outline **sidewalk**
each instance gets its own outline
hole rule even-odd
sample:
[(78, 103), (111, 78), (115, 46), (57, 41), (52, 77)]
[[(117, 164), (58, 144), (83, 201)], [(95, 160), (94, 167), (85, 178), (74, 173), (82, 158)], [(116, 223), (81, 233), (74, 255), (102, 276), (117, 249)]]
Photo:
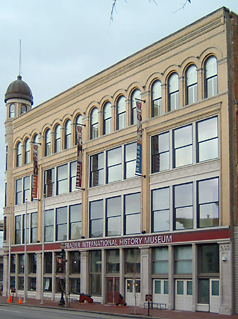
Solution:
[[(93, 312), (106, 314), (123, 315), (126, 319), (131, 317), (136, 318), (148, 318), (148, 309), (145, 309), (137, 307), (137, 312), (135, 315), (135, 308), (130, 306), (119, 306), (104, 304), (94, 303), (90, 304), (86, 303), (80, 304), (77, 302), (72, 302), (67, 305), (67, 309), (74, 311), (80, 311)], [(150, 319), (156, 318), (167, 319), (171, 318), (176, 319), (184, 319), (188, 317), (191, 319), (195, 318), (198, 319), (223, 319), (227, 318), (234, 319), (238, 319), (238, 314), (230, 316), (209, 313), (199, 312), (190, 312), (171, 310), (166, 310), (150, 309)], [(40, 300), (32, 299), (27, 299), (23, 305), (26, 306), (45, 307), (62, 309), (62, 306), (59, 306), (59, 301), (53, 301), (45, 299), (43, 305), (40, 304)], [(0, 296), (0, 304), (9, 305), (7, 297)], [(11, 305), (15, 305), (17, 307), (21, 307), (22, 305), (18, 303), (19, 297), (14, 297)]]

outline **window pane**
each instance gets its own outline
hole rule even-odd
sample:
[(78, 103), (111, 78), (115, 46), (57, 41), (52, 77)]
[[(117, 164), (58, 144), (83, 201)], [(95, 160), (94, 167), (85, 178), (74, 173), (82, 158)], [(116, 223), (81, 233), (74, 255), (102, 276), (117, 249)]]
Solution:
[(177, 294), (179, 295), (183, 295), (184, 293), (184, 282), (182, 281), (177, 281)]
[(199, 248), (199, 254), (200, 266), (199, 273), (205, 273), (203, 274), (212, 273), (219, 273), (219, 245), (215, 244), (212, 244), (208, 245), (201, 245)]
[(155, 287), (154, 285), (155, 288), (154, 293), (157, 294), (161, 294), (161, 281), (159, 280), (155, 280)]
[(152, 100), (151, 102), (152, 106), (152, 117), (157, 116), (161, 114), (162, 98), (161, 82), (159, 81), (155, 81), (152, 86), (151, 92)]
[(121, 129), (125, 127), (126, 125), (126, 100), (124, 96), (122, 96), (118, 99), (117, 104), (117, 129)]
[(192, 281), (187, 281), (187, 295), (192, 295)]
[(164, 281), (164, 294), (168, 294), (169, 290), (168, 286), (169, 287), (168, 285), (168, 281)]
[(212, 295), (215, 296), (219, 296), (219, 281), (212, 281)]
[(201, 303), (208, 304), (209, 302), (209, 280), (207, 279), (201, 279), (198, 281), (199, 289), (199, 303)]
[(141, 232), (141, 218), (140, 214), (135, 214), (131, 215), (127, 215), (125, 219), (126, 225), (126, 229), (125, 234), (137, 234)]

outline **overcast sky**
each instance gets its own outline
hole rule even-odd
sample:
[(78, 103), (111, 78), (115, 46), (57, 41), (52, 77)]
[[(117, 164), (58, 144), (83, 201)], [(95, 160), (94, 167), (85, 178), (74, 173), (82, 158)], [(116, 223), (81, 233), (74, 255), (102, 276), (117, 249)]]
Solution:
[(4, 95), (9, 84), (14, 81), (19, 73), (19, 44), (21, 38), (21, 74), (24, 80), (31, 88), (34, 100), (34, 107), (63, 91), (134, 53), (212, 12), (223, 6), (238, 14), (238, 0), (193, 0), (180, 10), (186, 0), (117, 0), (116, 10), (113, 16), (113, 22), (110, 23), (110, 14), (113, 0), (0, 0), (0, 100), (2, 104), (2, 113), (0, 125), (0, 152), (2, 156), (0, 171), (0, 220), (2, 216), (2, 211), (4, 195), (4, 174), (5, 150), (4, 123), (6, 112), (4, 101)]

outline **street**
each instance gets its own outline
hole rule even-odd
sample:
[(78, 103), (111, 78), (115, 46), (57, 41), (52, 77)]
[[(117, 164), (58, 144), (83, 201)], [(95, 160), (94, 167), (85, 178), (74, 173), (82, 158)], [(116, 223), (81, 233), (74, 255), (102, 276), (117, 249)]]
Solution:
[(103, 319), (109, 319), (120, 318), (118, 315), (114, 316), (111, 314), (104, 314), (88, 313), (80, 311), (74, 311), (63, 308), (64, 309), (52, 309), (39, 307), (35, 307), (10, 305), (0, 305), (0, 318), (3, 319), (33, 319), (31, 318), (38, 319), (53, 319), (64, 318), (75, 319), (79, 318), (84, 319), (89, 319), (93, 318), (94, 319), (98, 318)]

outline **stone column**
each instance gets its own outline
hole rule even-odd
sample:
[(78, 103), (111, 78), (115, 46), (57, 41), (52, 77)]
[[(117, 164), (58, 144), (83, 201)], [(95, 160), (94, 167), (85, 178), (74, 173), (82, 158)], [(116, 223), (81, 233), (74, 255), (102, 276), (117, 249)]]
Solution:
[(170, 310), (174, 309), (174, 248), (170, 245), (169, 247), (168, 245), (169, 261), (169, 269), (168, 273), (169, 283), (169, 297), (168, 310)]
[(151, 294), (151, 264), (150, 259), (151, 261), (150, 254), (150, 248), (148, 247), (144, 248), (144, 247), (140, 249), (141, 255), (141, 300), (138, 300), (140, 306), (142, 307), (145, 300), (145, 295), (147, 294)]
[(83, 251), (82, 253), (81, 251), (81, 272), (80, 289), (82, 293), (88, 293), (89, 291), (89, 269), (88, 252)]
[(37, 252), (37, 265), (36, 282), (36, 299), (41, 299), (42, 283), (42, 252), (40, 251), (41, 252)]

